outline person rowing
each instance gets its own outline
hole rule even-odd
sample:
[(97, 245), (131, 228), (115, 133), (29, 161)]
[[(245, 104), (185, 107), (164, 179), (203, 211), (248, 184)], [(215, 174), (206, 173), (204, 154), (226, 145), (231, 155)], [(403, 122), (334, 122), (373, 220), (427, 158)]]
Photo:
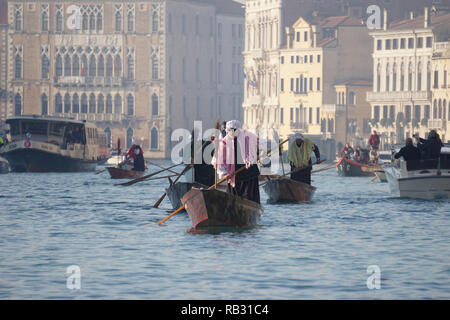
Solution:
[(301, 170), (291, 173), (291, 179), (305, 183), (311, 185), (311, 174), (312, 168), (311, 153), (314, 152), (316, 159), (316, 163), (320, 163), (320, 153), (319, 149), (315, 143), (309, 139), (305, 138), (302, 134), (297, 132), (294, 137), (295, 139), (289, 146), (287, 158), (291, 166), (291, 172), (297, 168), (307, 167), (305, 169)]

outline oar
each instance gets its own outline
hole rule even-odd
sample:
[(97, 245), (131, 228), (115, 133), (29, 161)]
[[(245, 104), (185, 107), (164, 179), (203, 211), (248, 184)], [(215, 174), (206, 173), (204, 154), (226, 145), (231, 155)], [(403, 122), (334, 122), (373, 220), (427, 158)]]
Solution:
[(168, 168), (160, 170), (151, 174), (141, 177), (135, 179), (124, 183), (118, 184), (115, 185), (127, 186), (132, 185), (136, 183), (144, 180), (165, 171), (169, 169), (171, 169), (177, 166), (181, 165), (181, 162), (180, 164), (176, 164)]
[(106, 169), (102, 169), (104, 170), (101, 170), (95, 173), (96, 175), (101, 173), (105, 171), (106, 171)]
[(323, 171), (329, 170), (335, 167), (335, 165), (333, 164), (327, 167), (316, 170), (314, 170), (310, 173), (317, 173)]
[(372, 182), (378, 177), (376, 175), (369, 180)]
[(161, 179), (169, 178), (174, 177), (179, 175), (173, 174), (171, 175), (170, 175), (159, 177), (148, 179), (145, 181), (151, 181)]
[[(244, 166), (230, 174), (225, 177), (221, 179), (216, 183), (210, 186), (207, 190), (210, 190), (216, 187), (216, 185), (218, 185), (231, 178), (235, 175), (246, 169), (246, 167)], [(168, 216), (162, 220), (156, 223), (159, 225), (160, 225), (169, 219), (176, 214), (183, 210), (186, 207), (183, 205), (176, 210)]]
[[(189, 163), (179, 175), (173, 183), (170, 184), (172, 185), (178, 181), (191, 166)], [(153, 206), (153, 207), (157, 208), (160, 204), (167, 194), (168, 193), (164, 193), (159, 199)]]
[[(156, 164), (157, 163), (147, 162), (151, 165), (153, 165), (161, 169), (166, 169), (160, 165)], [(172, 170), (166, 170), (176, 175), (180, 175), (181, 173), (176, 172)]]
[[(320, 160), (319, 162), (303, 167), (297, 168), (289, 172), (279, 176), (277, 179), (283, 178), (283, 177), (296, 172), (307, 169), (311, 167), (315, 164), (319, 164), (327, 160)], [(259, 185), (260, 186), (262, 186), (268, 183), (270, 180), (267, 181)]]

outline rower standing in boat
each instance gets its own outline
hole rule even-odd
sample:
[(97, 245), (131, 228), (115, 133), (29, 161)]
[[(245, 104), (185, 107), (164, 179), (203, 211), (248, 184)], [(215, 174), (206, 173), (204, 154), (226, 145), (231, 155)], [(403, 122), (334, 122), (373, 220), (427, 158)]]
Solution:
[[(215, 181), (215, 171), (213, 166), (205, 161), (204, 156), (205, 149), (213, 142), (210, 140), (200, 140), (201, 136), (195, 137), (194, 130), (192, 133), (192, 140), (185, 150), (187, 151), (186, 155), (185, 162), (193, 164), (194, 169), (193, 172), (194, 176), (192, 181), (208, 186), (213, 185)], [(197, 139), (197, 143), (195, 143), (195, 139)], [(199, 159), (202, 162), (198, 163)]]
[(314, 152), (316, 159), (316, 163), (319, 163), (320, 159), (320, 152), (317, 146), (314, 142), (306, 138), (300, 133), (295, 133), (295, 141), (290, 144), (289, 147), (287, 158), (291, 166), (291, 172), (297, 168), (306, 167), (305, 169), (294, 172), (291, 175), (291, 179), (305, 183), (311, 185), (311, 174), (312, 168), (311, 153)]
[(228, 182), (227, 192), (237, 195), (260, 204), (260, 197), (258, 179), (260, 173), (257, 164), (257, 147), (258, 141), (256, 135), (246, 130), (242, 129), (239, 120), (231, 120), (226, 123), (226, 127), (227, 135), (220, 141), (217, 154), (215, 154), (212, 160), (212, 164), (218, 168), (219, 175), (223, 176), (231, 174), (244, 166), (247, 168), (231, 178)]

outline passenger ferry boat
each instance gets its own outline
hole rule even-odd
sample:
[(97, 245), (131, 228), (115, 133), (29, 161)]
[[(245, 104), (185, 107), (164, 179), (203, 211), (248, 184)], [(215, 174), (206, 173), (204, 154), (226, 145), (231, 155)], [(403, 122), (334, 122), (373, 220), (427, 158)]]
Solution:
[(97, 128), (93, 125), (82, 121), (72, 120), (64, 118), (50, 117), (45, 117), (33, 115), (18, 116), (7, 119), (6, 122), (10, 128), (11, 141), (0, 149), (0, 155), (7, 159), (12, 171), (19, 172), (69, 172), (94, 171), (97, 163), (100, 159)]
[(391, 164), (387, 164), (383, 166), (384, 171), (389, 184), (390, 191), (394, 196), (427, 200), (440, 199), (450, 199), (450, 146), (441, 147), (441, 154), (439, 159), (414, 161), (408, 164), (403, 158), (396, 160)]

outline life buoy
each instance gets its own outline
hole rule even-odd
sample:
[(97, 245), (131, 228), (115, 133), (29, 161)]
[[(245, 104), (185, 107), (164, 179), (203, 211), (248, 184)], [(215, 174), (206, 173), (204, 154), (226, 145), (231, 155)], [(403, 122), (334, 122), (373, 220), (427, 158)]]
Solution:
[(24, 147), (26, 148), (30, 148), (31, 147), (31, 143), (29, 139), (27, 139), (24, 143)]

